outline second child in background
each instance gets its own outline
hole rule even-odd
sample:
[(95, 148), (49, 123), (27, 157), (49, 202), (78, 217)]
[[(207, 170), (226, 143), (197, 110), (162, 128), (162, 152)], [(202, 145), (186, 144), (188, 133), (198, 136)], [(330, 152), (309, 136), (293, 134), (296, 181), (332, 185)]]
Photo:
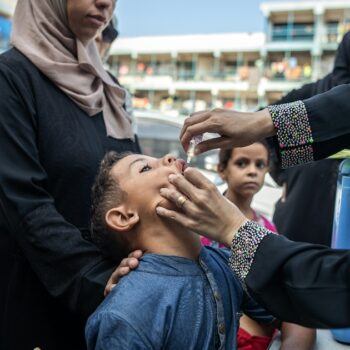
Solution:
[[(254, 195), (262, 188), (266, 174), (269, 169), (269, 153), (267, 143), (262, 141), (246, 147), (225, 149), (220, 150), (219, 157), (218, 172), (220, 176), (227, 184), (227, 189), (224, 195), (239, 208), (246, 217), (257, 222), (266, 228), (273, 232), (277, 231), (275, 225), (260, 213), (254, 210), (251, 206)], [(240, 326), (237, 337), (238, 347), (239, 350), (264, 350), (268, 348), (277, 330), (272, 327), (258, 323), (247, 316), (243, 315), (240, 321)], [(315, 330), (306, 328), (293, 324), (283, 322), (281, 329), (281, 334), (284, 339), (285, 345), (290, 344), (289, 349), (312, 349), (315, 338)], [(209, 245), (214, 246), (218, 244), (203, 237), (201, 239), (203, 245)]]
[[(256, 221), (268, 229), (273, 232), (277, 232), (275, 225), (262, 215), (254, 210), (251, 205), (254, 195), (261, 189), (264, 183), (265, 176), (269, 168), (269, 155), (267, 143), (263, 141), (246, 147), (238, 148), (220, 149), (219, 156), (218, 173), (223, 180), (227, 183), (227, 189), (224, 195), (239, 208), (248, 219)], [(207, 245), (214, 246), (219, 244), (202, 236), (201, 240), (203, 245)], [(222, 247), (223, 245), (218, 245)]]

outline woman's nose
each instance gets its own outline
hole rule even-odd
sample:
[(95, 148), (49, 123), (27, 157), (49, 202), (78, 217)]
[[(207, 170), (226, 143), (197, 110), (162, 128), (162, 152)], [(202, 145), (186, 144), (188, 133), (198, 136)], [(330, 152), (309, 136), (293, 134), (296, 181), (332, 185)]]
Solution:
[(95, 0), (96, 7), (102, 9), (107, 9), (113, 7), (116, 1), (117, 0)]
[(166, 154), (162, 159), (163, 166), (164, 165), (171, 165), (176, 161), (176, 157), (174, 155), (170, 154)]

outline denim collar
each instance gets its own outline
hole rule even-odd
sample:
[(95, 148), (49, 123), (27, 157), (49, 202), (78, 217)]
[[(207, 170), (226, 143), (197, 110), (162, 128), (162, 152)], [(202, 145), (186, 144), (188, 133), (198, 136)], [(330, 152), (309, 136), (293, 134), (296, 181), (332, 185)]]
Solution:
[(206, 261), (208, 253), (205, 249), (201, 249), (200, 255), (198, 260), (196, 261), (189, 258), (171, 255), (163, 255), (159, 254), (147, 253), (142, 256), (140, 260), (140, 264), (138, 268), (139, 271), (172, 276), (197, 276), (203, 274), (203, 270), (199, 263), (200, 260)]

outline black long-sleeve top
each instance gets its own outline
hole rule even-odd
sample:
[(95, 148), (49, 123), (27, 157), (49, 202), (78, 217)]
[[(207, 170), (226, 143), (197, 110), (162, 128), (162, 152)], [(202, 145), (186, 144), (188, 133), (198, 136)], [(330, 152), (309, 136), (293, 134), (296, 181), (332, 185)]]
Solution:
[[(330, 246), (331, 242), (337, 175), (341, 160), (327, 159), (282, 170), (277, 158), (273, 157), (271, 174), (278, 183), (285, 186), (285, 196), (276, 203), (273, 220), (279, 232), (291, 240), (322, 244)], [(306, 99), (329, 90), (335, 86), (350, 83), (350, 31), (343, 38), (337, 49), (333, 70), (322, 79), (292, 91), (276, 103), (283, 104)], [(298, 229), (301, 225), (305, 228), (302, 232)], [(321, 187), (323, 191), (314, 191)]]
[[(232, 244), (231, 266), (246, 286), (252, 295), (259, 302), (281, 319), (317, 328), (350, 327), (350, 250), (333, 250), (321, 245), (293, 242), (280, 235), (274, 235), (253, 223), (249, 223), (250, 226), (242, 226)], [(269, 107), (277, 132), (276, 147), (282, 162), (287, 167), (327, 157), (340, 150), (350, 147), (350, 84), (336, 87), (327, 92), (303, 101), (277, 106)], [(301, 224), (299, 229), (302, 233), (304, 228)]]
[(87, 240), (89, 232), (90, 190), (101, 159), (107, 150), (139, 152), (138, 143), (128, 139), (118, 140), (107, 137), (102, 113), (91, 118), (81, 110), (60, 90), (38, 71), (32, 63), (15, 48), (0, 56), (0, 276), (1, 280), (0, 297), (0, 349), (31, 349), (38, 347), (46, 350), (57, 349), (85, 349), (83, 331), (85, 320), (103, 298), (103, 288), (116, 263), (103, 258), (98, 249)]

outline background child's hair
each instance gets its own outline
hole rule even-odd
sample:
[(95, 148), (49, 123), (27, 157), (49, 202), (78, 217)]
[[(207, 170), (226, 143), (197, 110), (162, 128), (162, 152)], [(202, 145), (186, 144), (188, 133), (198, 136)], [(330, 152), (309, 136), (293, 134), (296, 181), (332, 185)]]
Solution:
[[(235, 147), (231, 147), (231, 148), (220, 149), (219, 154), (218, 171), (224, 171), (227, 167), (227, 166), (232, 154), (232, 152)], [(261, 144), (266, 148), (268, 156), (268, 163), (270, 163), (270, 152), (268, 144), (266, 140), (264, 139), (255, 143), (257, 143)]]
[(99, 170), (97, 174), (92, 188), (91, 195), (91, 237), (93, 242), (107, 255), (115, 257), (125, 256), (127, 248), (127, 244), (117, 233), (110, 230), (105, 220), (106, 213), (111, 209), (121, 204), (126, 199), (127, 194), (120, 186), (118, 179), (114, 176), (112, 176), (111, 171), (118, 161), (133, 153), (118, 153), (114, 151), (109, 151), (104, 157), (100, 164)]

